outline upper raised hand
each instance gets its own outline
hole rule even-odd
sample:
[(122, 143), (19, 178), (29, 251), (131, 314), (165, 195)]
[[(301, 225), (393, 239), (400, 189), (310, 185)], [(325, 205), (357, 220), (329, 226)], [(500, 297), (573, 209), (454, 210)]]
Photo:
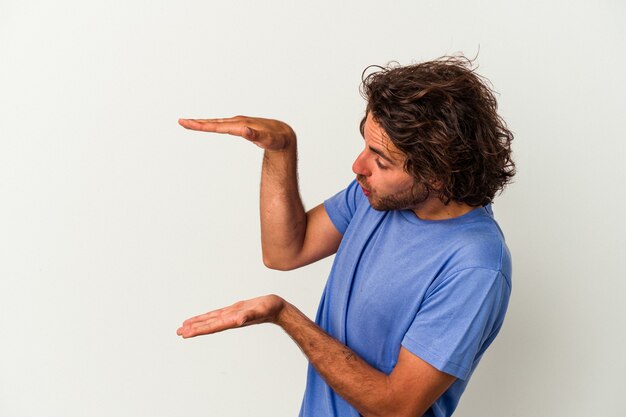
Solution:
[(236, 116), (231, 118), (211, 119), (180, 119), (179, 124), (187, 129), (226, 134), (242, 137), (265, 150), (261, 178), (260, 202), (261, 236), (263, 263), (269, 268), (282, 270), (295, 269), (319, 260), (336, 252), (342, 237), (328, 216), (322, 204), (306, 212), (299, 194), (297, 176), (297, 152), (296, 135), (290, 126), (278, 120), (241, 116)]
[(281, 151), (286, 150), (295, 145), (296, 135), (290, 126), (283, 122), (277, 120), (243, 116), (236, 116), (231, 118), (211, 119), (179, 119), (179, 124), (187, 129), (201, 131), (228, 134), (241, 137), (268, 151)]

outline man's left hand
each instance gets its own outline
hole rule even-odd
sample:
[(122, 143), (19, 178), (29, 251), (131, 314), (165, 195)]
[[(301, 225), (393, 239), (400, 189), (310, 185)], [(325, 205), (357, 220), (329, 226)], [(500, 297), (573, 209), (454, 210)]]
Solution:
[(177, 334), (185, 338), (194, 337), (200, 335), (210, 334), (226, 330), (250, 325), (270, 322), (275, 323), (286, 304), (285, 300), (276, 295), (267, 295), (252, 299), (238, 302), (228, 307), (208, 312), (185, 320), (182, 326), (177, 330)]

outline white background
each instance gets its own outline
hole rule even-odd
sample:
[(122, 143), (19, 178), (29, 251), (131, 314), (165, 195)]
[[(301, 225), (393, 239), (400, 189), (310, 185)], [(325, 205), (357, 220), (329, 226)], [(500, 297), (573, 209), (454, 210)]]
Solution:
[(514, 291), (504, 329), (482, 361), (457, 411), (457, 416), (625, 416), (626, 322), (624, 263), (625, 250), (624, 197), (626, 7), (622, 1), (313, 1), (20, 1), (0, 0), (0, 415), (4, 417), (43, 416), (297, 416), (304, 385), (306, 361), (294, 344), (276, 326), (264, 325), (186, 341), (176, 338), (175, 330), (186, 317), (264, 293), (279, 293), (313, 317), (332, 259), (292, 272), (267, 271), (261, 264), (258, 217), (259, 149), (238, 139), (187, 131), (177, 125), (177, 117), (210, 117), (246, 114), (278, 118), (289, 122), (299, 135), (301, 190), (307, 208), (340, 190), (353, 178), (350, 167), (362, 144), (357, 128), (365, 105), (357, 92), (363, 68), (396, 60), (404, 64), (458, 52), (478, 56), (479, 72), (491, 79), (498, 93), (501, 112), (516, 135), (514, 147), (519, 174), (494, 207), (514, 257)]

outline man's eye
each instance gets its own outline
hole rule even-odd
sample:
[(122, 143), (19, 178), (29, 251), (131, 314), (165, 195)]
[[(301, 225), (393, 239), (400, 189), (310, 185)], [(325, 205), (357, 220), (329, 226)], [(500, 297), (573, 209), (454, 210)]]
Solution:
[(379, 160), (377, 159), (376, 158), (375, 162), (378, 167), (378, 168), (383, 169), (387, 169), (387, 167), (385, 165), (381, 164)]

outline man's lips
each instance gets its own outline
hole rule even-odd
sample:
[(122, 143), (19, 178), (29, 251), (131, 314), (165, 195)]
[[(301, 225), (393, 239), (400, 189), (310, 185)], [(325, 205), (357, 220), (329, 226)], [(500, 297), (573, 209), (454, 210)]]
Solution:
[(360, 185), (365, 196), (367, 197), (372, 193), (366, 188), (365, 188), (359, 181), (359, 185)]

